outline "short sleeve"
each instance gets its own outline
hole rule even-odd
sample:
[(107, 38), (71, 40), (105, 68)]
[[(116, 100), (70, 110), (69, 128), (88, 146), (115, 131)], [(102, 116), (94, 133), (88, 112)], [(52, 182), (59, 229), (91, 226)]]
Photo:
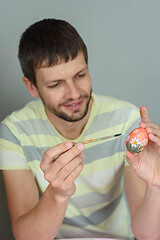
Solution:
[(25, 169), (29, 169), (24, 153), (19, 140), (17, 139), (5, 123), (0, 123), (0, 169), (3, 170), (8, 170)]

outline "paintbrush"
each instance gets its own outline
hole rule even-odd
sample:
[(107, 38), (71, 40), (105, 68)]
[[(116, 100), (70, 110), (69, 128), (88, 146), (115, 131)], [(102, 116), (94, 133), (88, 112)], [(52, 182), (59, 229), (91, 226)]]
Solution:
[(86, 144), (98, 141), (105, 140), (120, 136), (121, 135), (123, 134), (120, 133), (118, 134), (107, 136), (102, 137), (94, 139), (83, 141), (80, 143)]
[[(102, 137), (94, 139), (84, 141), (80, 142), (84, 144), (92, 143), (98, 141), (105, 140), (120, 136), (123, 134), (120, 133), (118, 134), (107, 136)], [(44, 151), (40, 152), (42, 153), (46, 152)], [(76, 144), (74, 141), (74, 146)]]

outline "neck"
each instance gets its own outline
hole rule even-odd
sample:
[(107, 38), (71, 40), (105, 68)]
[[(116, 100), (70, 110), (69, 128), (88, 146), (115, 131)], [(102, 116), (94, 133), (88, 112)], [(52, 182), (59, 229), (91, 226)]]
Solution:
[(88, 112), (84, 118), (76, 122), (69, 122), (62, 119), (54, 115), (50, 112), (46, 110), (46, 113), (51, 123), (62, 136), (67, 139), (73, 140), (78, 138), (82, 132), (89, 118), (91, 110), (92, 102), (92, 100), (91, 99), (89, 107)]

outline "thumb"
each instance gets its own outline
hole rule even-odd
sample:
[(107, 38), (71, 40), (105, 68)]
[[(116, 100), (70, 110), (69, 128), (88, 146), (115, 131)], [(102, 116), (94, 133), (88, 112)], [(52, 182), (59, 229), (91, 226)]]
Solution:
[(141, 122), (150, 122), (148, 111), (146, 107), (145, 106), (141, 106), (140, 109)]
[(132, 168), (136, 171), (138, 171), (138, 170), (140, 167), (140, 163), (139, 154), (142, 154), (140, 153), (136, 155), (128, 151), (126, 151), (127, 161)]

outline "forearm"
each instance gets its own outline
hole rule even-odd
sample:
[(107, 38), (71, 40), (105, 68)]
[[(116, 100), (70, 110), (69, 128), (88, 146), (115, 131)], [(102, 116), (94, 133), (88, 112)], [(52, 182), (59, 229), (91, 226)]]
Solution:
[[(65, 142), (51, 148), (46, 151), (40, 164), (40, 167), (44, 173), (44, 177), (50, 184), (38, 202), (36, 206), (26, 213), (22, 214), (13, 224), (13, 230), (16, 240), (36, 240), (34, 239), (43, 240), (49, 240), (54, 239), (61, 225), (64, 218), (68, 203), (70, 198), (74, 193), (76, 189), (74, 182), (77, 178), (82, 170), (84, 165), (83, 160), (85, 156), (82, 152), (84, 148), (84, 145), (78, 142), (74, 147), (72, 142)], [(20, 209), (21, 213), (23, 211)]]
[(44, 193), (41, 198), (37, 205), (29, 212), (18, 218), (16, 222), (13, 225), (13, 229), (14, 235), (16, 240), (29, 240), (27, 239), (34, 240), (36, 239), (41, 240), (49, 240), (54, 239), (62, 223), (66, 210), (68, 204), (69, 198), (59, 199), (61, 198), (57, 199), (54, 198), (54, 194), (51, 186), (49, 186)]
[(147, 186), (146, 188), (146, 192), (143, 200), (139, 206), (135, 214), (132, 218), (132, 230), (135, 236), (138, 240), (150, 240), (150, 239), (154, 240), (158, 240), (160, 236), (160, 188), (151, 186)]

